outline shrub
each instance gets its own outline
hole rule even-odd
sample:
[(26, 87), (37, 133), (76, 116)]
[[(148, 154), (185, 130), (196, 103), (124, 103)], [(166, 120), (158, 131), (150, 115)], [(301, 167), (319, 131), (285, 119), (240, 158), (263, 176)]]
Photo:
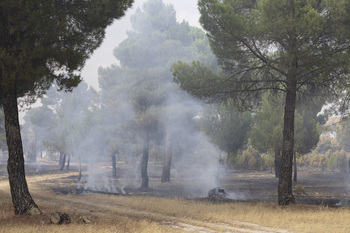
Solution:
[(297, 185), (293, 188), (293, 192), (300, 195), (303, 194), (303, 195), (307, 195), (307, 193), (304, 186), (299, 184)]
[(328, 168), (333, 170), (337, 168), (338, 164), (338, 160), (335, 154), (332, 154), (328, 160), (327, 164)]

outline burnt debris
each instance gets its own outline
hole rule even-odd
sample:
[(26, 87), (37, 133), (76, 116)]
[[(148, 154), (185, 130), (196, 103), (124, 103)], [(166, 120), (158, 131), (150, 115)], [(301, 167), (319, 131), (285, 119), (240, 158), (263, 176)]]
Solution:
[(218, 187), (210, 190), (209, 190), (208, 194), (208, 198), (214, 200), (221, 199), (225, 199), (227, 195), (227, 194), (224, 189)]

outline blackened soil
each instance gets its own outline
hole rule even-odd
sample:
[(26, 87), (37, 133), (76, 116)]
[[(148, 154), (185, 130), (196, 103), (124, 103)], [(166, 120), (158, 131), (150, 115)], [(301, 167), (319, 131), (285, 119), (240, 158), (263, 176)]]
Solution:
[[(229, 170), (221, 174), (219, 178), (219, 185), (228, 193), (227, 198), (216, 200), (209, 199), (207, 196), (208, 191), (213, 187), (201, 187), (198, 182), (191, 180), (183, 180), (172, 176), (171, 183), (161, 183), (159, 175), (155, 176), (150, 176), (150, 187), (145, 189), (138, 188), (137, 184), (133, 186), (125, 186), (112, 191), (110, 190), (85, 190), (81, 184), (77, 189), (77, 177), (70, 177), (62, 178), (61, 184), (52, 188), (57, 194), (70, 194), (83, 195), (91, 192), (109, 195), (146, 195), (160, 197), (176, 198), (181, 198), (218, 203), (227, 202), (273, 202), (277, 203), (277, 194), (278, 178), (275, 178), (274, 174), (269, 171), (245, 171)], [(298, 171), (298, 181), (293, 183), (293, 188), (297, 185), (301, 185), (306, 193), (302, 194), (294, 193), (295, 197), (297, 203), (328, 206), (331, 207), (350, 207), (350, 175), (338, 172), (328, 171), (324, 171), (313, 168), (301, 167)], [(117, 177), (116, 182), (119, 182)]]

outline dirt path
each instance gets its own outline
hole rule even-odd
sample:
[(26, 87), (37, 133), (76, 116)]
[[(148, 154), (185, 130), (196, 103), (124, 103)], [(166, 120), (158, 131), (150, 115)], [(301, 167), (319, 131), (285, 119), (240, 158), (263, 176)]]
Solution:
[(92, 214), (104, 215), (105, 217), (124, 218), (129, 218), (146, 219), (149, 221), (178, 230), (181, 232), (237, 232), (256, 233), (261, 232), (279, 232), (284, 233), (289, 231), (282, 229), (271, 228), (246, 222), (234, 221), (224, 223), (204, 221), (199, 219), (191, 219), (183, 217), (174, 217), (170, 215), (165, 215), (161, 213), (153, 212), (148, 212), (137, 208), (124, 205), (121, 203), (113, 203), (111, 206), (111, 202), (107, 197), (104, 201), (99, 200), (97, 204), (88, 200), (93, 198), (94, 193), (87, 196), (70, 196), (61, 195), (57, 196), (47, 195), (43, 191), (42, 183), (65, 179), (77, 173), (75, 172), (65, 174), (51, 174), (29, 177), (28, 180), (28, 184), (32, 187), (32, 191), (35, 196), (37, 202), (56, 202), (58, 199), (60, 204), (61, 203), (77, 210), (83, 210)]
[[(259, 225), (246, 222), (234, 221), (222, 223), (220, 222), (211, 222), (198, 219), (191, 219), (183, 217), (177, 217), (155, 212), (148, 212), (137, 208), (124, 205), (121, 203), (113, 203), (107, 198), (101, 201), (100, 198), (97, 204), (88, 199), (93, 199), (93, 194), (82, 196), (51, 195), (45, 184), (60, 182), (60, 180), (64, 180), (76, 174), (76, 172), (69, 172), (71, 173), (59, 174), (47, 174), (27, 177), (27, 181), (32, 194), (38, 204), (46, 202), (47, 203), (56, 203), (55, 205), (60, 206), (64, 205), (79, 212), (89, 213), (92, 217), (97, 216), (105, 218), (112, 218), (117, 219), (124, 218), (143, 219), (172, 229), (181, 232), (201, 232), (205, 233), (220, 232), (242, 232), (247, 233), (270, 232), (276, 232), (287, 233), (288, 231), (281, 229), (270, 228)], [(9, 191), (9, 184), (7, 180), (0, 180), (0, 189)]]
[[(196, 219), (192, 219), (181, 217), (174, 217), (170, 215), (165, 215), (161, 213), (153, 212), (149, 212), (121, 204), (115, 203), (111, 206), (111, 203), (107, 197), (105, 202), (99, 201), (97, 205), (93, 202), (87, 202), (86, 198), (74, 199), (70, 196), (68, 197), (60, 197), (60, 201), (71, 207), (69, 208), (74, 208), (95, 214), (103, 215), (107, 218), (113, 217), (114, 218), (122, 218), (145, 219), (151, 222), (177, 229), (181, 232), (201, 232), (205, 233), (218, 232), (244, 232), (248, 233), (269, 232), (274, 232), (287, 233), (287, 230), (266, 227), (256, 224), (238, 221), (232, 221), (229, 223), (222, 223), (205, 221)], [(37, 201), (44, 202), (52, 202), (54, 197), (53, 198), (45, 195), (36, 194)], [(94, 195), (92, 193), (88, 196)]]

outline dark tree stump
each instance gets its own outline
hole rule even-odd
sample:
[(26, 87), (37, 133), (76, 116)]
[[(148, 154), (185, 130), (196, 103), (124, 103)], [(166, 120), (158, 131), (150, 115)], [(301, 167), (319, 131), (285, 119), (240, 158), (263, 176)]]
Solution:
[(67, 224), (71, 223), (71, 218), (68, 214), (59, 212), (54, 212), (53, 214), (52, 212), (50, 219), (51, 223), (58, 224)]

